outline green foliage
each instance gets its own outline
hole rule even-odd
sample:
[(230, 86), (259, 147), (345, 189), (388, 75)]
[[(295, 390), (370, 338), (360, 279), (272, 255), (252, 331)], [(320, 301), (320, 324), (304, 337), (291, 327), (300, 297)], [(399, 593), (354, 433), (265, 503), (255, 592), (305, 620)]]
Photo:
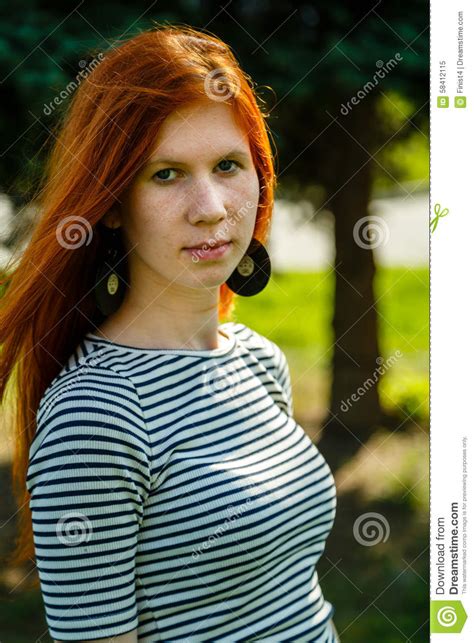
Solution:
[(381, 380), (379, 390), (383, 406), (394, 411), (399, 411), (415, 420), (421, 420), (429, 416), (429, 382), (426, 373), (421, 373), (413, 369), (396, 369), (392, 372), (390, 372)]
[(374, 167), (374, 189), (388, 189), (394, 186), (394, 180), (400, 183), (409, 182), (419, 182), (426, 187), (429, 177), (429, 133), (426, 127), (422, 129), (410, 128), (410, 119), (413, 115), (416, 109), (415, 103), (407, 98), (394, 92), (387, 92), (380, 97), (378, 105), (379, 118), (382, 125), (388, 132), (397, 132), (402, 133), (404, 137), (387, 135), (388, 144), (383, 146), (376, 156), (378, 163)]
[[(188, 24), (214, 33), (230, 45), (245, 70), (259, 86), (268, 86), (276, 92), (275, 98), (267, 98), (275, 108), (270, 124), (278, 145), (285, 178), (298, 178), (304, 183), (320, 181), (318, 170), (334, 135), (330, 128), (327, 142), (315, 137), (331, 123), (327, 111), (347, 100), (374, 75), (378, 61), (388, 62), (398, 51), (403, 57), (402, 61), (384, 77), (375, 94), (396, 92), (417, 106), (422, 106), (428, 96), (427, 79), (429, 43), (426, 27), (430, 8), (421, 0), (411, 2), (409, 15), (399, 4), (379, 3), (375, 13), (373, 3), (366, 1), (343, 5), (323, 0), (316, 5), (305, 3), (291, 12), (285, 3), (234, 2), (223, 11), (222, 3), (213, 1), (201, 3), (190, 0), (177, 0), (171, 8), (138, 0), (132, 4), (110, 2), (82, 4), (73, 11), (61, 2), (37, 3), (32, 0), (20, 0), (13, 13), (6, 4), (0, 12), (0, 75), (2, 79), (0, 109), (0, 134), (5, 152), (0, 163), (0, 186), (12, 195), (26, 191), (40, 174), (36, 165), (31, 168), (32, 177), (20, 179), (27, 161), (37, 153), (61, 111), (46, 117), (42, 109), (80, 72), (79, 62), (98, 51), (104, 52), (122, 35), (126, 38), (157, 23)], [(414, 124), (427, 119), (428, 111), (423, 110), (414, 116)], [(380, 123), (376, 120), (370, 124), (374, 132), (379, 129)], [(45, 162), (41, 153), (39, 163)]]

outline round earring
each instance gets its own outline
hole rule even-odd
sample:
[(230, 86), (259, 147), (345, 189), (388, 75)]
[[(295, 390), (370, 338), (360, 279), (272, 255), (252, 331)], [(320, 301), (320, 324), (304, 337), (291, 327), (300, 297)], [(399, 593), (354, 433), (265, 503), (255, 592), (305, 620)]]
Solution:
[(100, 234), (105, 246), (104, 250), (103, 259), (98, 268), (95, 280), (94, 292), (96, 304), (103, 316), (108, 316), (117, 310), (122, 302), (125, 293), (127, 276), (125, 263), (122, 259), (123, 255), (123, 248), (119, 228), (112, 229), (100, 223)]
[(230, 290), (241, 296), (251, 296), (256, 294), (265, 288), (270, 278), (271, 272), (271, 263), (269, 255), (265, 248), (256, 238), (252, 238), (246, 253), (238, 265), (225, 283), (226, 283)]

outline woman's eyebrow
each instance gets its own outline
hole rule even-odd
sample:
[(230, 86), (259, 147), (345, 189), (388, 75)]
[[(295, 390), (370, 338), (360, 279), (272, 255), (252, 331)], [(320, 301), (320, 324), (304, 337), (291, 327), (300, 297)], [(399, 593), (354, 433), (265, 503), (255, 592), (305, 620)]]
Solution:
[[(250, 157), (248, 151), (238, 148), (225, 152), (216, 158), (217, 162), (224, 159), (231, 158), (238, 158), (245, 161), (248, 161)], [(188, 164), (186, 162), (170, 159), (158, 157), (148, 161), (144, 167), (146, 167), (160, 163), (176, 166), (185, 166)]]

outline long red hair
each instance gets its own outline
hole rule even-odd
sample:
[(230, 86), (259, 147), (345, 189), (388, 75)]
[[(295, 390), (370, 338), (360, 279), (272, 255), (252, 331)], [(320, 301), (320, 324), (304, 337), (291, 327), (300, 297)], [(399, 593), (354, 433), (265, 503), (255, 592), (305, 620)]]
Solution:
[[(12, 467), (13, 490), (18, 508), (18, 534), (14, 550), (8, 562), (15, 565), (34, 560), (32, 525), (26, 481), (30, 447), (36, 430), (36, 412), (44, 392), (85, 334), (96, 327), (97, 311), (93, 294), (94, 281), (99, 260), (98, 241), (95, 226), (114, 203), (152, 152), (159, 126), (174, 110), (193, 101), (209, 97), (209, 82), (216, 83), (217, 92), (227, 91), (226, 101), (232, 106), (237, 122), (248, 135), (249, 145), (260, 182), (260, 193), (254, 237), (265, 243), (268, 235), (276, 183), (270, 137), (263, 102), (249, 76), (243, 72), (229, 46), (216, 37), (188, 26), (156, 25), (150, 29), (111, 48), (82, 80), (53, 136), (54, 142), (45, 169), (44, 181), (34, 200), (39, 207), (31, 237), (14, 268), (7, 270), (7, 287), (0, 301), (0, 398), (11, 415), (15, 448)], [(220, 288), (218, 319), (229, 318), (234, 308), (234, 293), (223, 283)]]

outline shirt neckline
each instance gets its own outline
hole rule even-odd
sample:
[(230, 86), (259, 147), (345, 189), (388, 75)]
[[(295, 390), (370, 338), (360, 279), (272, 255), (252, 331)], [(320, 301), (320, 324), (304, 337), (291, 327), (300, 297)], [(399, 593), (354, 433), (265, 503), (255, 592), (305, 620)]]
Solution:
[(227, 340), (224, 346), (213, 349), (203, 350), (196, 349), (176, 348), (145, 348), (122, 344), (96, 335), (91, 331), (85, 335), (85, 340), (95, 343), (99, 343), (115, 347), (129, 351), (135, 351), (144, 353), (161, 354), (178, 354), (207, 357), (212, 357), (226, 355), (234, 349), (237, 340), (235, 334), (230, 330), (229, 325), (233, 322), (226, 322), (218, 326), (218, 333)]

